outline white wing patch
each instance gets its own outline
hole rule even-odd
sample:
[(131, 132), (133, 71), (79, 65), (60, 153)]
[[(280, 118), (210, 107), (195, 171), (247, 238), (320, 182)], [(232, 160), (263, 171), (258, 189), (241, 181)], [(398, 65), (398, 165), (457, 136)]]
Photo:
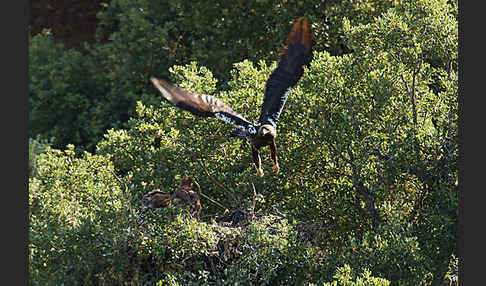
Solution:
[(239, 128), (240, 126), (236, 124), (236, 122), (231, 118), (223, 113), (217, 112), (216, 114), (215, 112), (215, 117), (225, 121), (234, 125), (237, 125)]
[(248, 130), (246, 131), (253, 135), (256, 134), (256, 130), (254, 126), (252, 125), (250, 125), (247, 127), (243, 125), (237, 124), (235, 120), (232, 118), (221, 112), (217, 112), (213, 115), (217, 118), (227, 122), (234, 125), (243, 130)]

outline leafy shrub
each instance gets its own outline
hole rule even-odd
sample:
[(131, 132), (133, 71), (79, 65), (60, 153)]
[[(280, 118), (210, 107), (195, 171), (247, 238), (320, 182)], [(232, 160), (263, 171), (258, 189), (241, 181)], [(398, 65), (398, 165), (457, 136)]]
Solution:
[(29, 101), (30, 105), (29, 118), (29, 133), (30, 137), (40, 136), (45, 139), (53, 139), (52, 145), (57, 148), (63, 148), (68, 144), (79, 145), (88, 148), (94, 143), (93, 138), (99, 138), (109, 124), (101, 122), (94, 114), (104, 91), (104, 85), (100, 74), (95, 73), (95, 64), (90, 56), (79, 51), (65, 48), (62, 44), (54, 42), (49, 31), (45, 30), (44, 32), (31, 37), (29, 41)]
[(75, 285), (81, 284), (88, 285), (93, 283), (102, 272), (111, 272), (115, 280), (117, 274), (114, 268), (120, 260), (122, 246), (126, 237), (124, 234), (129, 226), (129, 213), (125, 207), (127, 203), (122, 187), (114, 175), (112, 164), (106, 157), (86, 153), (80, 158), (75, 157), (74, 146), (70, 145), (64, 152), (49, 148), (45, 154), (39, 155), (38, 175), (30, 179), (29, 186), (30, 227), (29, 236), (29, 254), (30, 282), (34, 285), (56, 285), (64, 283)]
[(33, 138), (29, 138), (29, 178), (35, 177), (38, 171), (37, 172), (38, 166), (38, 155), (46, 151), (48, 147), (52, 147), (52, 139), (51, 141), (43, 139), (41, 139), (39, 135), (35, 139)]
[(363, 271), (369, 270), (380, 277), (384, 277), (392, 283), (391, 285), (429, 285), (432, 275), (432, 269), (424, 262), (427, 256), (420, 247), (418, 240), (414, 235), (413, 229), (411, 225), (405, 225), (398, 222), (391, 222), (374, 232), (366, 232), (361, 240), (350, 236), (348, 244), (341, 254), (340, 262), (348, 264), (354, 271), (359, 273)]
[(340, 285), (347, 286), (387, 286), (391, 284), (388, 280), (371, 276), (371, 271), (365, 270), (359, 277), (353, 278), (351, 268), (346, 264), (343, 266), (338, 268), (335, 275), (333, 277), (335, 280), (332, 282), (322, 284), (325, 286), (336, 286)]
[(297, 238), (296, 232), (286, 218), (269, 214), (253, 221), (245, 230), (244, 239), (240, 244), (239, 250), (241, 254), (225, 271), (228, 285), (301, 285), (305, 282), (310, 280), (311, 276), (309, 269), (313, 266), (309, 264), (309, 254), (305, 246)]
[(214, 230), (215, 225), (203, 222), (199, 222), (192, 218), (186, 217), (181, 214), (168, 216), (166, 212), (160, 211), (147, 222), (147, 226), (144, 228), (145, 240), (142, 246), (145, 252), (151, 254), (155, 260), (159, 262), (159, 265), (173, 266), (178, 267), (183, 264), (187, 264), (188, 258), (199, 258), (203, 256), (209, 256), (216, 247), (218, 240)]
[(309, 1), (305, 2), (292, 0), (276, 4), (269, 1), (248, 1), (244, 3), (217, 0), (209, 4), (204, 1), (141, 1), (113, 0), (106, 4), (104, 9), (99, 13), (100, 24), (96, 34), (100, 39), (108, 37), (110, 41), (99, 47), (98, 51), (106, 60), (107, 66), (117, 66), (111, 73), (116, 79), (130, 77), (131, 84), (143, 84), (150, 73), (168, 77), (167, 69), (174, 65), (185, 65), (192, 61), (196, 61), (212, 70), (218, 78), (226, 82), (233, 63), (247, 59), (255, 62), (262, 59), (276, 60), (292, 22), (300, 15), (307, 15), (314, 24), (314, 31), (321, 40), (316, 42), (317, 47), (323, 48), (327, 39), (323, 13), (326, 6), (322, 1)]

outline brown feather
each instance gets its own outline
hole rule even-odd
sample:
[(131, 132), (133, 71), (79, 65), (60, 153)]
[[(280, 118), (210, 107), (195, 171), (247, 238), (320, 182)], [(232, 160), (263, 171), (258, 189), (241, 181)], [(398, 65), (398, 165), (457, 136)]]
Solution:
[(144, 196), (142, 200), (142, 213), (150, 209), (164, 208), (171, 205), (176, 206), (180, 206), (189, 207), (192, 214), (194, 214), (197, 219), (199, 216), (201, 209), (200, 199), (198, 194), (192, 190), (193, 181), (192, 177), (188, 176), (184, 176), (175, 192), (171, 195), (163, 192), (158, 189), (151, 191)]
[(283, 47), (280, 55), (288, 55), (289, 51), (289, 47), (298, 43), (302, 44), (305, 48), (306, 52), (308, 52), (311, 50), (312, 40), (312, 35), (310, 31), (310, 27), (307, 18), (301, 17), (296, 20), (292, 28), (292, 29), (287, 38), (287, 45)]
[(156, 78), (152, 76), (150, 79), (153, 84), (159, 91), (162, 96), (171, 104), (182, 109), (190, 112), (195, 115), (203, 117), (215, 117), (226, 122), (236, 125), (237, 127), (246, 129), (253, 125), (242, 116), (233, 110), (219, 99), (210, 95), (193, 93), (174, 86), (161, 79)]
[(178, 107), (185, 109), (198, 115), (208, 117), (213, 116), (213, 113), (220, 112), (225, 112), (237, 116), (241, 116), (220, 100), (210, 95), (193, 93), (179, 88), (170, 84), (163, 80), (151, 76), (150, 80), (166, 100)]

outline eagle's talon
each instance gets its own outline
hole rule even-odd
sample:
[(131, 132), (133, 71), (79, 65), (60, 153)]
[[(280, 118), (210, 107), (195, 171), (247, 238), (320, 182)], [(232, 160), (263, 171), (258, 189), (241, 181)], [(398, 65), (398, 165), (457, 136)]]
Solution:
[(263, 170), (262, 168), (258, 169), (257, 168), (257, 172), (258, 176), (262, 177), (264, 175)]
[(279, 170), (279, 165), (277, 164), (273, 166), (272, 169), (274, 173), (278, 173), (280, 169)]

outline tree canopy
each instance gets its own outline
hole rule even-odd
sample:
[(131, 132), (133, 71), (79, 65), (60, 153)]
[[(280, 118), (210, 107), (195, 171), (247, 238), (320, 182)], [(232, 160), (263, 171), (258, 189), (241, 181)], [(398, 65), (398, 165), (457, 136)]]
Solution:
[[(87, 45), (85, 52), (69, 49), (53, 42), (48, 32), (31, 36), (29, 44), (31, 137), (30, 160), (29, 199), (30, 215), (29, 238), (30, 284), (35, 285), (67, 284), (244, 285), (438, 285), (445, 280), (457, 283), (458, 141), (458, 44), (457, 1), (429, 0), (397, 1), (225, 1), (207, 2), (111, 0), (99, 14), (100, 23), (97, 32), (100, 39), (108, 35), (109, 41)], [(232, 128), (214, 119), (199, 120), (162, 100), (148, 80), (151, 75), (165, 77), (178, 86), (191, 91), (214, 95), (251, 120), (257, 120), (265, 86), (293, 20), (304, 14), (312, 24), (315, 57), (288, 99), (278, 127), (280, 174), (255, 175), (247, 142), (227, 136)], [(142, 225), (137, 224), (143, 195), (156, 188), (172, 193), (184, 175), (192, 176), (202, 204), (201, 219), (192, 218), (181, 206), (152, 210)], [(240, 225), (228, 225), (217, 221), (219, 217), (232, 215), (237, 209), (243, 218)]]

